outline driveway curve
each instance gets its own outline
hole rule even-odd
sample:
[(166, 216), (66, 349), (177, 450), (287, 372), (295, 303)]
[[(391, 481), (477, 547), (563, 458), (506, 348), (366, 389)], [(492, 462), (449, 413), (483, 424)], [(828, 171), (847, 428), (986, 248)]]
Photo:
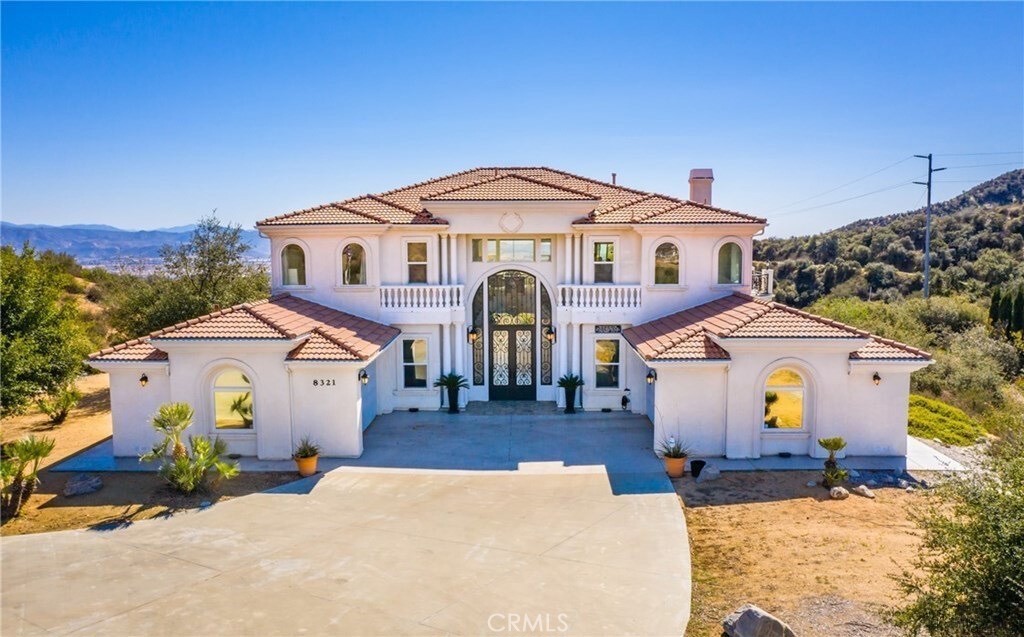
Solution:
[[(485, 423), (493, 429), (481, 442), (502, 446), (516, 469), (408, 468), (389, 460), (389, 436), (404, 444), (411, 425), (430, 428), (405, 414), (382, 418), (367, 433), (367, 453), (357, 461), (269, 492), (241, 497), (208, 508), (110, 531), (73, 531), (2, 538), (2, 634), (7, 635), (59, 634), (144, 635), (291, 635), (295, 634), (422, 635), (467, 634), (683, 635), (689, 615), (691, 562), (681, 505), (650, 450), (650, 425), (629, 417), (588, 422), (585, 459), (558, 460), (560, 440), (578, 452), (579, 431), (566, 433), (563, 419), (532, 419), (528, 425)], [(447, 436), (419, 435), (439, 442), (420, 444), (416, 457), (452, 453), (444, 441), (459, 433), (451, 421), (430, 415)], [(513, 441), (519, 435), (528, 449), (546, 448), (543, 458), (519, 457)], [(480, 425), (465, 417), (456, 426), (476, 430)], [(608, 459), (599, 458), (603, 438)]]

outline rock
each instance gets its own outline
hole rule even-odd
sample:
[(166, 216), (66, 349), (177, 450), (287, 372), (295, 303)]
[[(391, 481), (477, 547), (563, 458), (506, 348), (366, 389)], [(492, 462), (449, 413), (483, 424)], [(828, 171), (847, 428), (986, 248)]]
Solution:
[(807, 487), (815, 487), (819, 486), (817, 482), (815, 481), (808, 481), (806, 484)]
[(856, 470), (850, 469), (848, 473), (849, 473), (849, 477), (853, 478), (857, 478), (860, 477), (860, 473)]
[(745, 604), (722, 620), (723, 633), (729, 637), (795, 637), (793, 630), (785, 623), (757, 606), (750, 604)]
[(830, 498), (837, 500), (841, 500), (845, 499), (849, 497), (849, 491), (842, 487), (837, 486), (830, 489)]
[(873, 479), (869, 479), (865, 484), (869, 487), (875, 487), (879, 484)]
[(857, 494), (871, 499), (875, 499), (876, 495), (869, 489), (867, 485), (859, 485), (853, 489), (853, 492)]
[(907, 486), (905, 490), (908, 493), (912, 493), (916, 490), (911, 486)]
[(908, 481), (902, 478), (897, 481), (897, 484), (898, 488), (903, 489), (907, 489), (910, 485)]
[(208, 508), (208, 507), (212, 506), (212, 502), (208, 501), (204, 501), (200, 503), (199, 507), (202, 509)]
[(885, 475), (883, 476), (882, 477), (882, 483), (887, 485), (891, 485), (895, 483), (895, 479), (893, 476), (889, 475)]
[(721, 471), (714, 463), (707, 463), (695, 481), (701, 483), (718, 479), (721, 475)]
[(81, 473), (82, 474), (76, 474), (67, 480), (66, 484), (63, 491), (64, 495), (70, 497), (92, 493), (97, 491), (103, 487), (102, 479), (99, 476)]
[(919, 486), (923, 489), (927, 489), (931, 488), (931, 484), (926, 480), (925, 479), (921, 479), (920, 481), (919, 479)]

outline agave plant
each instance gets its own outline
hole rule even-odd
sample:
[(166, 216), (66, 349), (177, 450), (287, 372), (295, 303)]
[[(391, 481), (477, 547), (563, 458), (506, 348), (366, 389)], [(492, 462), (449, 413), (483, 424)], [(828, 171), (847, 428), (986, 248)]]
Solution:
[(38, 474), (40, 461), (51, 454), (55, 446), (55, 439), (31, 435), (25, 438), (8, 444), (4, 449), (4, 456), (0, 461), (0, 478), (2, 485), (0, 492), (0, 517), (7, 520), (19, 515), (23, 506), (34, 492), (38, 483)]

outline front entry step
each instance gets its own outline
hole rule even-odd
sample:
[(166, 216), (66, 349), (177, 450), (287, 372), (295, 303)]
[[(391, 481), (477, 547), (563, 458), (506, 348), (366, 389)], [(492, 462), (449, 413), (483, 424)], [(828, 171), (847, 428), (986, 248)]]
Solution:
[(466, 413), (477, 415), (550, 415), (562, 412), (553, 401), (526, 401), (507, 400), (503, 401), (470, 401), (465, 408)]

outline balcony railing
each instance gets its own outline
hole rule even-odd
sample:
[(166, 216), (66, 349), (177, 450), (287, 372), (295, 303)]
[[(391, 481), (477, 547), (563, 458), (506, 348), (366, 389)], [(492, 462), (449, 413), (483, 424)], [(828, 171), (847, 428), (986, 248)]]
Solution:
[(762, 297), (772, 297), (774, 293), (774, 269), (754, 269), (752, 279), (752, 295)]
[(558, 303), (560, 307), (601, 310), (610, 309), (637, 309), (641, 307), (642, 301), (641, 285), (564, 285), (558, 287)]
[(430, 310), (455, 308), (463, 305), (463, 285), (405, 285), (403, 286), (380, 286), (380, 304), (382, 309), (399, 310)]

